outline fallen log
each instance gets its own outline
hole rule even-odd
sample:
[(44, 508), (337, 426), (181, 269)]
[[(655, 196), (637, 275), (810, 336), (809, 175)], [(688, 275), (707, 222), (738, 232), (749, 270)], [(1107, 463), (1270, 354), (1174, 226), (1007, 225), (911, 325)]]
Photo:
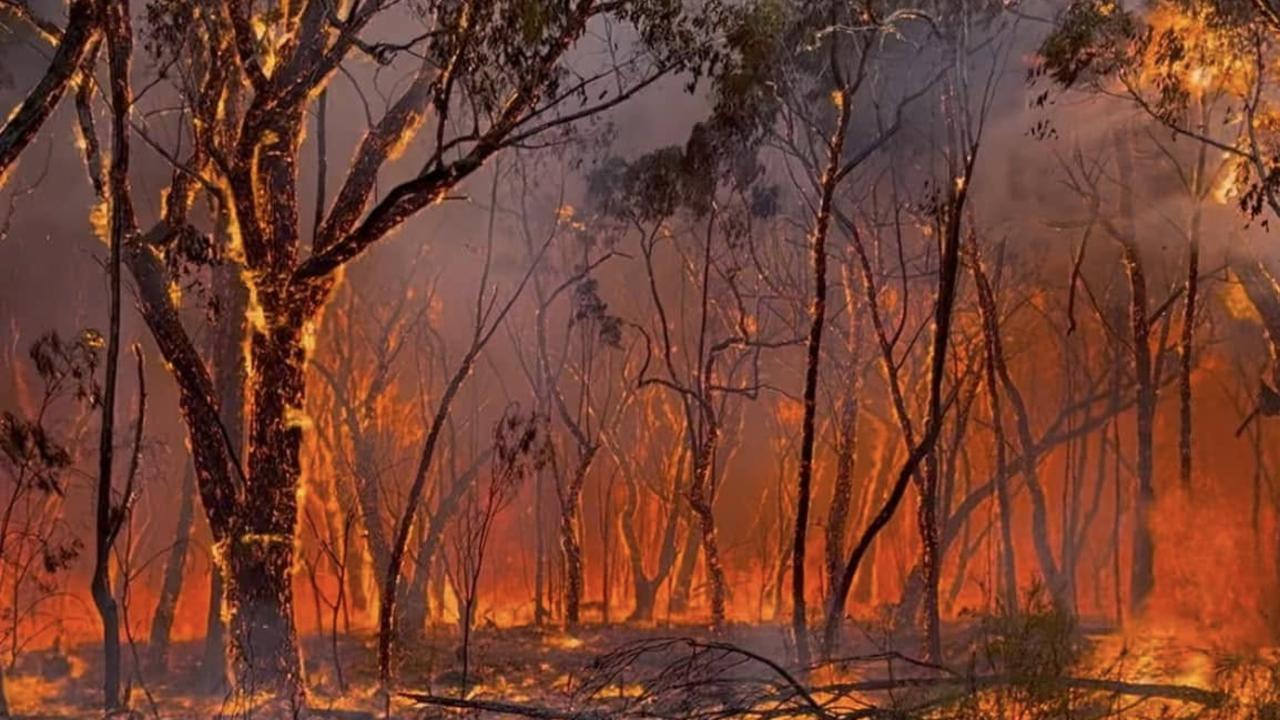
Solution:
[[(1211, 708), (1220, 706), (1229, 699), (1228, 694), (1192, 686), (1161, 683), (1143, 683), (1069, 676), (1058, 678), (1045, 678), (1037, 682), (1060, 689), (1072, 689), (1098, 692), (1150, 699), (1160, 699), (1193, 703)], [(913, 688), (930, 689), (969, 688), (976, 691), (1017, 684), (1020, 680), (1008, 675), (981, 676), (909, 677), (876, 679), (814, 687), (813, 692), (839, 694), (883, 692)]]
[(436, 695), (428, 693), (400, 692), (401, 696), (421, 704), (448, 708), (506, 714), (539, 720), (605, 720), (614, 715), (601, 711), (576, 711), (564, 710), (531, 704), (479, 699), (466, 699)]

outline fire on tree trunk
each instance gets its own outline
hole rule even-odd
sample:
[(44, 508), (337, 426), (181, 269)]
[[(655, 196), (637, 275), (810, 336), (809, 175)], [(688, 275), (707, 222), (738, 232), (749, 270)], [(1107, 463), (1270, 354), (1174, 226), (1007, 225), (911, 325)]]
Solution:
[(266, 691), (286, 699), (293, 705), (300, 706), (302, 700), (301, 663), (292, 615), (291, 571), (293, 559), (293, 540), (288, 533), (266, 534), (245, 533), (232, 541), (225, 549), (225, 575), (227, 579), (225, 610), (229, 617), (230, 640), (235, 660), (233, 667), (238, 691), (246, 695)]
[(247, 694), (265, 690), (293, 707), (299, 707), (306, 701), (296, 629), (293, 622), (291, 581), (301, 468), (299, 461), (302, 427), (301, 410), (304, 394), (302, 366), (301, 319), (295, 315), (284, 319), (272, 318), (270, 336), (255, 328), (251, 339), (253, 412), (249, 448), (250, 480), (244, 510), (233, 517), (228, 536), (221, 540), (227, 589), (225, 608), (228, 618), (237, 690)]

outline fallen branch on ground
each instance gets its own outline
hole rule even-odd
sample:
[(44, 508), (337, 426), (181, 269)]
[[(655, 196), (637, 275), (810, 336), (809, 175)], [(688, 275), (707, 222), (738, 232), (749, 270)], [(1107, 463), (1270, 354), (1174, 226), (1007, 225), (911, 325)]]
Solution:
[[(1225, 693), (1185, 685), (1154, 683), (1140, 683), (1077, 677), (1047, 678), (1040, 682), (1062, 688), (1115, 694), (1133, 697), (1191, 702), (1208, 707), (1218, 707), (1229, 699)], [(942, 677), (913, 677), (877, 679), (815, 687), (814, 692), (838, 694), (881, 692), (911, 688), (932, 689), (955, 688), (968, 688), (978, 691), (1016, 684), (1017, 680), (1007, 675), (971, 677), (960, 676)]]
[(606, 712), (590, 711), (576, 712), (529, 704), (477, 699), (465, 699), (442, 696), (426, 693), (403, 692), (399, 694), (420, 704), (459, 709), (499, 713), (543, 720), (604, 720), (612, 715)]

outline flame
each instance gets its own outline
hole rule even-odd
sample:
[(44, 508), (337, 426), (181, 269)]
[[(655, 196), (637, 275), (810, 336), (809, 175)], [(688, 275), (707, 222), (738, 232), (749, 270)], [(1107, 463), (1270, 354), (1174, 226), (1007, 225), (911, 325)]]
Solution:
[(100, 197), (93, 205), (90, 212), (89, 223), (94, 235), (105, 245), (110, 246), (111, 242), (110, 215), (109, 200), (105, 197)]
[(388, 160), (394, 160), (399, 159), (407, 148), (417, 136), (419, 130), (425, 119), (425, 113), (421, 112), (412, 112), (404, 129), (395, 139), (388, 152)]
[(1221, 284), (1221, 298), (1224, 306), (1232, 317), (1259, 325), (1263, 322), (1258, 311), (1248, 297), (1241, 282), (1232, 272), (1229, 281)]
[(1254, 68), (1248, 56), (1226, 32), (1215, 28), (1210, 9), (1204, 6), (1160, 2), (1147, 13), (1146, 20), (1158, 41), (1162, 36), (1177, 37), (1181, 44), (1181, 51), (1175, 55), (1164, 52), (1159, 41), (1148, 44), (1139, 76), (1142, 81), (1149, 83), (1159, 82), (1160, 77), (1170, 75), (1178, 79), (1193, 98), (1203, 98), (1211, 93), (1223, 91), (1238, 97), (1246, 95), (1253, 82)]

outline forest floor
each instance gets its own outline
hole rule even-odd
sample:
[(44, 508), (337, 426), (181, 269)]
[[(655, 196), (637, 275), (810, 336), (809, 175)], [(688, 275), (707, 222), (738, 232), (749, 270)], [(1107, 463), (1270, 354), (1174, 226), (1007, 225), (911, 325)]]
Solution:
[[(1228, 696), (1211, 691), (1210, 666), (1222, 660), (1158, 637), (1123, 640), (1114, 635), (1074, 628), (1072, 644), (1084, 650), (1064, 665), (1065, 648), (1034, 634), (1044, 629), (1020, 624), (1017, 648), (1007, 632), (994, 641), (973, 622), (947, 626), (948, 656), (954, 659), (949, 673), (911, 659), (919, 638), (891, 635), (864, 627), (847, 631), (841, 662), (802, 673), (769, 664), (793, 656), (789, 635), (780, 624), (736, 625), (717, 637), (701, 626), (586, 625), (571, 633), (558, 629), (479, 627), (473, 638), (470, 668), (464, 682), (456, 629), (440, 626), (404, 649), (398, 670), (401, 685), (390, 701), (377, 688), (375, 640), (368, 634), (308, 637), (303, 641), (313, 716), (350, 719), (445, 717), (542, 717), (566, 720), (618, 717), (742, 717), (748, 708), (768, 708), (772, 717), (855, 717), (873, 707), (900, 712), (896, 717), (1132, 717), (1137, 718), (1274, 717), (1253, 711), (1225, 712), (1218, 700)], [(9, 697), (19, 718), (96, 718), (100, 679), (95, 646), (84, 644), (63, 655), (51, 651), (29, 652), (8, 677)], [(145, 670), (146, 647), (136, 648), (144, 682), (131, 685), (131, 702), (136, 718), (191, 719), (245, 717), (224, 690), (213, 691), (198, 667), (202, 642), (175, 643), (167, 672)], [(135, 669), (133, 648), (125, 647), (126, 672)], [(277, 711), (249, 713), (253, 717), (275, 718)], [(462, 698), (463, 709), (447, 707)]]

